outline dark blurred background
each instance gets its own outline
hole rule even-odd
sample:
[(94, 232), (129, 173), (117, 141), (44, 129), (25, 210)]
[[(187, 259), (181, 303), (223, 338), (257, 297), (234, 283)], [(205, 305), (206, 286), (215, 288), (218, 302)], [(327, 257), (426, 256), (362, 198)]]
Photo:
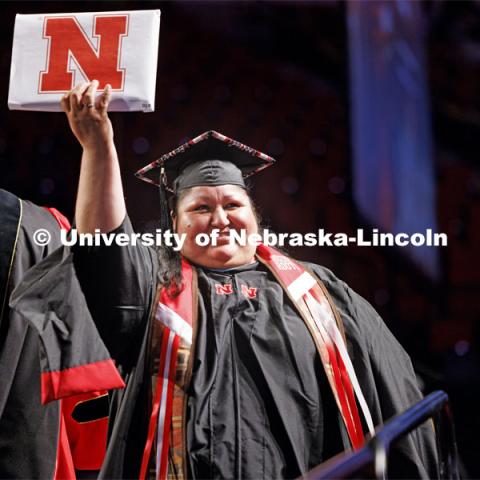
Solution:
[[(452, 399), (460, 454), (471, 478), (480, 477), (477, 432), (480, 427), (479, 299), (480, 295), (480, 177), (478, 156), (480, 139), (480, 1), (382, 2), (344, 2), (332, 1), (239, 2), (2, 2), (0, 66), (0, 187), (42, 205), (56, 207), (72, 219), (81, 151), (69, 130), (63, 114), (8, 111), (7, 104), (11, 51), (15, 14), (146, 9), (162, 9), (155, 113), (111, 113), (122, 168), (129, 213), (137, 228), (149, 227), (158, 214), (157, 191), (133, 177), (134, 171), (204, 130), (214, 129), (276, 157), (277, 166), (258, 175), (253, 195), (267, 224), (278, 232), (315, 232), (319, 227), (331, 232), (353, 232), (360, 227), (385, 227), (385, 216), (376, 219), (374, 210), (414, 199), (406, 215), (416, 219), (424, 206), (431, 212), (430, 227), (448, 234), (448, 246), (436, 249), (430, 270), (399, 248), (333, 247), (289, 249), (295, 257), (325, 265), (373, 304), (410, 355), (427, 391), (444, 388)], [(402, 97), (388, 88), (406, 77), (401, 95), (413, 93), (417, 109), (399, 118), (407, 124), (424, 118), (412, 142), (425, 146), (422, 158), (411, 157), (406, 179), (417, 184), (417, 191), (398, 187), (403, 156), (396, 155), (409, 138), (380, 163), (391, 166), (389, 176), (369, 184), (379, 166), (367, 164), (358, 144), (359, 134), (375, 138), (380, 116), (352, 115), (359, 98), (378, 106), (393, 98), (402, 103)], [(397, 80), (384, 75), (371, 99), (357, 68), (379, 75), (386, 68), (398, 73)], [(358, 202), (361, 188), (378, 192), (367, 209)], [(371, 54), (369, 60), (352, 57), (367, 34), (370, 42), (361, 55)], [(404, 126), (400, 125), (391, 135), (381, 138), (388, 143)], [(429, 197), (417, 202), (417, 193), (429, 190)], [(366, 22), (363, 35), (357, 38), (359, 22)], [(402, 69), (395, 71), (398, 51)], [(360, 186), (357, 171), (367, 177)], [(418, 174), (416, 163), (428, 166)], [(394, 104), (384, 115), (396, 114)], [(395, 209), (387, 217), (395, 223)]]

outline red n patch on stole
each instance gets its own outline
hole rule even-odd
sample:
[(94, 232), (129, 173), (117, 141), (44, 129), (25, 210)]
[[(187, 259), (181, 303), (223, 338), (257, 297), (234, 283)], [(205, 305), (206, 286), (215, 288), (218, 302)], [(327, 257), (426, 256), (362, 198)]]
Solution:
[(90, 80), (97, 79), (99, 83), (99, 90), (103, 89), (107, 83), (111, 84), (112, 89), (119, 90), (123, 89), (125, 71), (119, 67), (121, 52), (121, 37), (127, 35), (128, 27), (128, 15), (112, 15), (110, 16), (94, 16), (93, 37), (99, 38), (96, 49), (80, 25), (75, 17), (46, 17), (44, 23), (44, 38), (49, 39), (46, 71), (40, 72), (39, 85), (39, 93), (61, 92), (71, 90), (74, 85), (73, 72), (69, 70), (70, 57), (74, 59), (85, 78)]

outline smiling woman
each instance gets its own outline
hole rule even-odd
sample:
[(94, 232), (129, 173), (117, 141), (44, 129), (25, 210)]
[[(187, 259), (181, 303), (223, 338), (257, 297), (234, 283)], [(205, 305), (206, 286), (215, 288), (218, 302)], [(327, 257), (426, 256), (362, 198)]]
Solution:
[[(259, 232), (256, 219), (249, 196), (244, 189), (235, 185), (223, 185), (221, 186), (201, 186), (190, 188), (179, 200), (176, 214), (173, 218), (174, 227), (177, 233), (187, 235), (185, 244), (182, 250), (182, 254), (185, 258), (198, 265), (211, 268), (231, 268), (253, 263), (256, 249), (254, 245), (240, 245), (236, 242), (230, 242), (230, 232), (245, 230), (248, 235)], [(196, 240), (198, 234), (203, 233), (210, 235), (215, 228), (219, 230), (215, 246), (211, 241), (204, 247), (199, 246)]]
[[(171, 221), (176, 232), (187, 236), (180, 253), (161, 248), (161, 254), (143, 245), (76, 248), (64, 257), (74, 261), (76, 276), (66, 281), (62, 265), (52, 265), (58, 281), (68, 285), (80, 284), (93, 319), (127, 383), (125, 391), (112, 393), (111, 437), (100, 478), (280, 479), (297, 477), (344, 449), (360, 448), (373, 429), (421, 398), (410, 360), (370, 305), (320, 265), (301, 263), (268, 246), (232, 243), (226, 237), (244, 230), (248, 235), (258, 233), (258, 221), (243, 179), (273, 163), (271, 157), (210, 130), (167, 154), (136, 173), (143, 179), (160, 187), (163, 229)], [(133, 233), (125, 208), (119, 166), (107, 111), (109, 96), (108, 89), (95, 101), (96, 82), (75, 87), (62, 101), (74, 134), (84, 147), (76, 210), (78, 231)], [(393, 448), (389, 464), (391, 477), (432, 478), (437, 476), (434, 432), (428, 423)], [(219, 230), (217, 245), (197, 245), (195, 236)], [(31, 273), (32, 295), (43, 285)], [(166, 203), (168, 189), (173, 199), (171, 217)], [(68, 305), (69, 310), (85, 309), (80, 298), (77, 305)], [(161, 175), (153, 180), (147, 174), (159, 169)], [(59, 316), (67, 306), (54, 305)]]

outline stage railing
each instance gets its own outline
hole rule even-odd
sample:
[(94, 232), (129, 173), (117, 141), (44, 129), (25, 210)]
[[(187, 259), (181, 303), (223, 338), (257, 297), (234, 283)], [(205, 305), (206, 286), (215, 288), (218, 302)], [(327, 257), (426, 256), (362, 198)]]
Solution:
[[(363, 448), (357, 451), (338, 455), (312, 470), (302, 477), (305, 480), (324, 480), (352, 478), (370, 478), (387, 479), (388, 454), (393, 442), (406, 435), (429, 419), (433, 419), (435, 430), (439, 465), (439, 474), (441, 479), (459, 479), (457, 450), (453, 420), (448, 395), (442, 391), (435, 391), (404, 412), (387, 421), (367, 443)], [(362, 472), (363, 476), (358, 474)]]

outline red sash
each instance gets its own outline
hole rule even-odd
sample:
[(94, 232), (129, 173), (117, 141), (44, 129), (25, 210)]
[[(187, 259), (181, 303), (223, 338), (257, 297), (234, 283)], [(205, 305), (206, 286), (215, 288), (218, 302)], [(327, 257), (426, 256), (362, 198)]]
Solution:
[(334, 305), (330, 299), (327, 291), (323, 284), (298, 263), (273, 248), (260, 244), (257, 248), (257, 258), (269, 268), (287, 293), (289, 297), (300, 313), (311, 333), (320, 355), (325, 372), (341, 415), (346, 427), (349, 438), (354, 449), (362, 448), (364, 441), (364, 435), (355, 397), (355, 393), (360, 404), (369, 432), (373, 435), (374, 428), (370, 413), (362, 393), (346, 348), (346, 342), (341, 332), (343, 325)]
[(146, 476), (152, 448), (156, 433), (156, 478), (163, 479), (167, 477), (168, 454), (173, 400), (179, 344), (182, 340), (191, 346), (192, 342), (193, 310), (193, 270), (191, 265), (182, 259), (182, 273), (183, 287), (178, 297), (171, 296), (167, 290), (161, 289), (154, 320), (163, 324), (157, 381), (146, 443), (143, 456), (139, 478), (143, 480)]

